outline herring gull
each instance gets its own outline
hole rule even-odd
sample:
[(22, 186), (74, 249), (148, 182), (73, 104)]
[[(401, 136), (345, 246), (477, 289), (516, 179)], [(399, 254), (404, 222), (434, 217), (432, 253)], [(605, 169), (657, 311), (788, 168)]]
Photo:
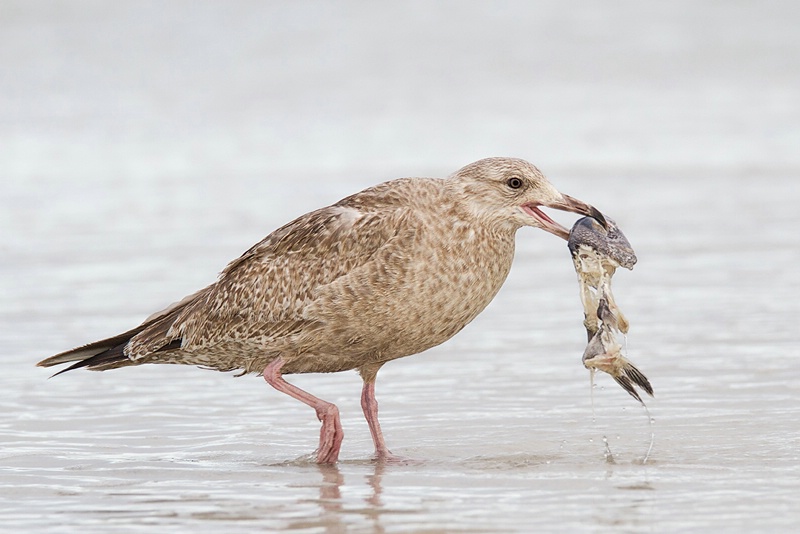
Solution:
[(469, 164), (445, 179), (406, 178), (389, 181), (366, 189), (325, 208), (308, 213), (278, 229), (227, 265), (214, 283), (147, 319), (144, 323), (121, 334), (52, 356), (37, 364), (45, 367), (76, 361), (59, 373), (78, 368), (102, 370), (152, 363), (193, 365), (219, 370), (261, 374), (272, 387), (312, 407), (322, 423), (316, 457), (318, 463), (336, 463), (344, 436), (337, 407), (287, 382), (282, 375), (297, 373), (327, 373), (357, 369), (363, 380), (361, 403), (379, 460), (393, 460), (380, 429), (375, 391), (376, 372), (388, 361), (422, 352), (451, 338), (480, 313), (496, 295), (509, 273), (514, 253), (516, 231), (523, 226), (537, 227), (567, 240), (570, 233), (540, 210), (542, 206), (589, 216), (606, 225), (602, 214), (590, 205), (559, 192), (534, 165), (516, 158), (488, 158)]

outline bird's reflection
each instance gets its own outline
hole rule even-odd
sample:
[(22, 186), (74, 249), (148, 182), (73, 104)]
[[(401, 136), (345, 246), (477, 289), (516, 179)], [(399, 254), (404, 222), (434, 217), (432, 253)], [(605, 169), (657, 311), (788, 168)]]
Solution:
[(342, 499), (342, 489), (345, 485), (345, 479), (338, 465), (316, 465), (322, 477), (319, 488), (320, 492), (319, 503), (322, 509), (322, 518), (326, 532), (345, 532), (348, 523), (344, 514), (360, 514), (371, 519), (373, 523), (372, 530), (378, 533), (384, 532), (384, 528), (380, 524), (381, 511), (383, 504), (381, 497), (382, 493), (382, 479), (386, 469), (386, 464), (382, 462), (376, 462), (371, 473), (366, 474), (365, 478), (367, 485), (371, 490), (363, 500), (367, 507), (346, 509)]
[(367, 498), (365, 500), (368, 504), (376, 508), (382, 507), (383, 503), (381, 499), (382, 489), (382, 484), (381, 486), (382, 479), (386, 466), (386, 464), (382, 462), (377, 462), (375, 466), (374, 472), (366, 477), (368, 483), (372, 490), (371, 495)]
[(341, 509), (341, 487), (344, 483), (344, 477), (336, 465), (322, 464), (318, 464), (318, 468), (322, 476), (322, 481), (320, 485), (320, 502), (327, 511), (335, 511)]

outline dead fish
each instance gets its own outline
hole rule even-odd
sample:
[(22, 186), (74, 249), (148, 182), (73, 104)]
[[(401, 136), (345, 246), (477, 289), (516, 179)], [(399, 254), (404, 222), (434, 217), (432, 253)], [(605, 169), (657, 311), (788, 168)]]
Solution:
[(632, 396), (642, 403), (641, 397), (633, 386), (637, 386), (653, 397), (653, 389), (646, 376), (621, 354), (622, 347), (617, 338), (617, 333), (628, 333), (629, 323), (615, 302), (611, 288), (611, 279), (619, 266), (631, 270), (638, 260), (629, 242), (613, 220), (606, 217), (608, 231), (587, 216), (576, 222), (569, 234), (568, 245), (579, 281), (581, 298), (584, 309), (584, 325), (587, 331), (588, 343), (582, 359), (585, 368), (606, 372)]

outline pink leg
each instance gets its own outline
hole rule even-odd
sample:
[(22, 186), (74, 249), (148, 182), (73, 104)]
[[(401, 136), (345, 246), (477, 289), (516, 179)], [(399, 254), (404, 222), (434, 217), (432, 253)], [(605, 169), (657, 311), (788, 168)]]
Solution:
[(385, 442), (378, 419), (378, 405), (375, 396), (375, 381), (365, 381), (362, 389), (361, 406), (369, 427), (375, 447), (376, 453), (378, 460), (386, 460), (393, 456), (386, 446)]
[(333, 404), (322, 400), (285, 381), (282, 377), (280, 370), (284, 362), (280, 357), (270, 363), (264, 370), (263, 375), (266, 381), (277, 390), (286, 394), (298, 400), (315, 409), (318, 419), (322, 422), (319, 445), (317, 451), (317, 463), (324, 464), (333, 464), (337, 462), (340, 449), (343, 438), (343, 432), (339, 416), (338, 408)]
[(385, 442), (378, 419), (378, 405), (375, 396), (375, 384), (374, 379), (365, 381), (362, 390), (361, 405), (371, 433), (375, 447), (376, 453), (376, 458), (378, 462), (401, 464), (408, 464), (415, 463), (413, 460), (392, 454), (386, 446)]

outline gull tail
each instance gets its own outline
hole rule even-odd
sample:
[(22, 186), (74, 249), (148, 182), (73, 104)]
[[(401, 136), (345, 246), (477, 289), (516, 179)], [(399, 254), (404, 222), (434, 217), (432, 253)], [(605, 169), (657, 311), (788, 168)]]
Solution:
[(80, 368), (99, 371), (147, 363), (144, 359), (131, 360), (125, 353), (125, 349), (132, 339), (143, 332), (150, 342), (152, 352), (166, 351), (181, 348), (182, 339), (169, 336), (169, 330), (178, 315), (200, 295), (209, 289), (207, 288), (186, 297), (163, 310), (150, 316), (141, 325), (115, 336), (60, 353), (38, 362), (36, 366), (47, 367), (70, 362), (76, 362), (51, 376), (55, 376), (68, 371)]
[(36, 366), (49, 367), (64, 363), (77, 362), (51, 376), (55, 376), (71, 370), (85, 367), (91, 370), (103, 370), (137, 364), (124, 354), (124, 348), (133, 337), (144, 329), (146, 324), (118, 335), (57, 354), (38, 362)]

